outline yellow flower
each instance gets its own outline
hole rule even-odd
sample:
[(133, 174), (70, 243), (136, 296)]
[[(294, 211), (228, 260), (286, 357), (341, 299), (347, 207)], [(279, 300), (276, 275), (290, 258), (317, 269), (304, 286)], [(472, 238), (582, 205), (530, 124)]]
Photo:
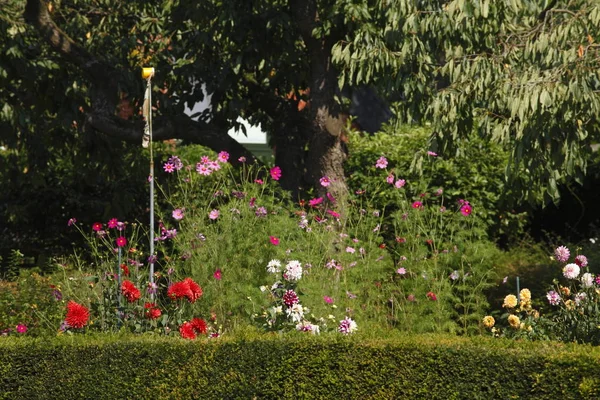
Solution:
[(491, 316), (485, 316), (482, 321), (485, 328), (492, 328), (495, 324), (495, 319)]
[(570, 300), (566, 300), (564, 304), (567, 309), (567, 310), (571, 310), (575, 309), (575, 302), (573, 300), (569, 299)]
[(513, 328), (517, 329), (520, 328), (520, 320), (518, 316), (514, 315), (509, 315), (508, 320), (509, 325)]
[(510, 308), (514, 308), (517, 304), (517, 299), (515, 295), (509, 294), (511, 295), (507, 295), (504, 300), (503, 307)]
[(519, 294), (520, 300), (523, 302), (529, 302), (531, 299), (531, 293), (529, 289), (525, 288), (521, 290)]

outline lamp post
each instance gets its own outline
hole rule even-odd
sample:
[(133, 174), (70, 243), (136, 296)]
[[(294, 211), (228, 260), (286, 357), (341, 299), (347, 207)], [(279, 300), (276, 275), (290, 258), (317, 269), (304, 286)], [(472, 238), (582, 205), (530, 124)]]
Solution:
[[(154, 175), (154, 166), (152, 142), (152, 108), (151, 93), (152, 91), (151, 80), (154, 75), (154, 68), (143, 68), (142, 73), (142, 78), (147, 80), (147, 85), (144, 98), (143, 109), (143, 116), (145, 120), (144, 135), (143, 133), (142, 146), (145, 148), (149, 148), (150, 156), (150, 171), (148, 179), (150, 186), (150, 220), (149, 224), (150, 238), (149, 277), (150, 287), (154, 289)], [(154, 292), (152, 289), (150, 292), (152, 300), (154, 297)]]

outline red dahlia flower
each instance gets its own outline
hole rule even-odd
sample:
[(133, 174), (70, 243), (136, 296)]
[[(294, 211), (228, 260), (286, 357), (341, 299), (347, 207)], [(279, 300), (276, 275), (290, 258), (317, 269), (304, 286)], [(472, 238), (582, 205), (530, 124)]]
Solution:
[(121, 286), (121, 290), (126, 299), (131, 303), (139, 299), (140, 299), (141, 295), (140, 292), (132, 282), (128, 280), (124, 280)]
[(181, 337), (185, 339), (194, 339), (196, 338), (196, 334), (194, 330), (194, 327), (191, 322), (186, 322), (181, 325), (179, 329)]
[(89, 311), (86, 307), (75, 302), (70, 300), (67, 305), (67, 314), (65, 320), (69, 326), (77, 329), (82, 328), (86, 325), (89, 319)]
[(183, 281), (174, 283), (168, 290), (167, 295), (172, 299), (179, 299), (185, 297), (192, 303), (202, 296), (203, 292), (200, 286), (190, 278), (185, 278)]
[(191, 323), (193, 327), (195, 332), (199, 334), (206, 334), (207, 332), (207, 325), (205, 321), (203, 319), (199, 318), (195, 318), (191, 320)]
[(154, 320), (155, 319), (159, 318), (162, 314), (160, 309), (156, 307), (155, 303), (145, 303), (144, 307), (145, 309), (145, 314), (146, 318)]

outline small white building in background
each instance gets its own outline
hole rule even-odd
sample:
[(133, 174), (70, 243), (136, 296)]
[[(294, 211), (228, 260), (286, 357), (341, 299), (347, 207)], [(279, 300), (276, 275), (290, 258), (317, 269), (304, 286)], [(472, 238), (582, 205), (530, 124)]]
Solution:
[[(240, 122), (246, 127), (246, 135), (242, 130), (230, 129), (228, 132), (229, 135), (245, 147), (257, 157), (266, 162), (274, 155), (267, 143), (266, 133), (262, 131), (260, 126), (253, 126), (241, 118), (238, 118), (238, 122)], [(209, 107), (211, 95), (207, 95), (202, 102), (197, 103), (192, 109), (186, 107), (185, 112), (187, 115), (191, 115), (201, 112)]]

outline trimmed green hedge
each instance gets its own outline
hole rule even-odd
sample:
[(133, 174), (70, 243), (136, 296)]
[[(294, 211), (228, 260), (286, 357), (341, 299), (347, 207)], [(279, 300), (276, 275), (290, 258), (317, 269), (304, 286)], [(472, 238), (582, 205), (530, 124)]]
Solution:
[(599, 372), (600, 348), (552, 343), (520, 342), (488, 338), (462, 338), (443, 336), (418, 336), (377, 340), (328, 336), (310, 337), (293, 335), (289, 337), (265, 337), (250, 339), (219, 339), (207, 342), (144, 337), (126, 338), (64, 337), (49, 340), (18, 338), (0, 338), (0, 398), (51, 399), (67, 398), (96, 399), (277, 399), (282, 398), (311, 399), (553, 399), (600, 398), (600, 381)]

